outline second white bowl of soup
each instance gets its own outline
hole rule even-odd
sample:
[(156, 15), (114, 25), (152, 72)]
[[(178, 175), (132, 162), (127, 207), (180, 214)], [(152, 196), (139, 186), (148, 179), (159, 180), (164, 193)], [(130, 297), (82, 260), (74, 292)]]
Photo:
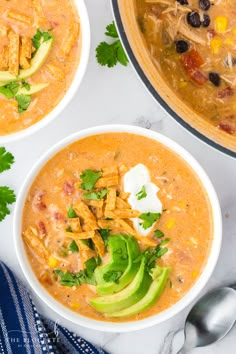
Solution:
[(90, 29), (87, 11), (83, 0), (70, 0), (66, 2), (62, 0), (55, 2), (30, 1), (24, 1), (19, 11), (19, 4), (17, 0), (3, 3), (0, 9), (0, 22), (1, 26), (0, 41), (0, 137), (1, 143), (23, 138), (45, 126), (60, 114), (73, 97), (78, 89), (86, 70), (90, 47)]
[(194, 158), (181, 147), (171, 140), (155, 132), (132, 126), (113, 125), (92, 128), (77, 133), (65, 139), (49, 150), (36, 164), (28, 176), (20, 192), (16, 206), (14, 224), (14, 239), (18, 260), (27, 279), (34, 290), (43, 301), (63, 317), (77, 324), (98, 330), (119, 332), (140, 329), (162, 322), (174, 316), (190, 303), (200, 292), (211, 276), (219, 255), (222, 231), (220, 207), (215, 191), (208, 177)]

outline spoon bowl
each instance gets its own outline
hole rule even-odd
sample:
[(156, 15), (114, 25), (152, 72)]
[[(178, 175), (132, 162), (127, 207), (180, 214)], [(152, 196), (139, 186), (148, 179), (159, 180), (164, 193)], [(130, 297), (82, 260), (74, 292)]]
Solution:
[(212, 291), (203, 296), (193, 307), (187, 317), (185, 324), (185, 342), (183, 348), (177, 354), (184, 354), (194, 348), (206, 346), (218, 341), (222, 339), (232, 328), (236, 320), (236, 290), (229, 287), (224, 287)]

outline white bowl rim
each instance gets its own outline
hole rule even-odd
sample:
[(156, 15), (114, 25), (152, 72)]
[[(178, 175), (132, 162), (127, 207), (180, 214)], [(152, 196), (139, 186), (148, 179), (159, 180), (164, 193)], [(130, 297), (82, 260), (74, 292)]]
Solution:
[[(172, 140), (157, 132), (135, 126), (127, 125), (103, 125), (79, 131), (63, 139), (49, 149), (33, 166), (20, 190), (15, 207), (13, 227), (14, 243), (18, 260), (25, 276), (32, 288), (42, 301), (57, 313), (67, 320), (79, 325), (92, 329), (108, 332), (127, 332), (146, 328), (163, 322), (171, 318), (188, 306), (198, 295), (207, 283), (216, 265), (220, 253), (222, 238), (222, 219), (220, 205), (214, 188), (209, 178), (203, 169), (191, 154), (178, 144)], [(199, 278), (194, 285), (184, 297), (171, 307), (158, 314), (142, 320), (119, 323), (107, 322), (99, 321), (79, 315), (68, 309), (53, 298), (39, 282), (33, 272), (25, 254), (23, 242), (21, 236), (21, 224), (23, 207), (27, 193), (33, 181), (40, 170), (49, 159), (66, 146), (76, 141), (88, 136), (110, 132), (122, 132), (140, 135), (156, 140), (163, 144), (183, 158), (193, 169), (200, 179), (209, 198), (212, 209), (214, 235), (210, 252), (207, 262), (203, 271)]]
[(0, 143), (2, 144), (11, 142), (22, 139), (38, 131), (42, 128), (46, 126), (52, 121), (59, 116), (69, 103), (75, 95), (80, 85), (85, 74), (89, 59), (90, 50), (91, 42), (91, 35), (89, 19), (87, 9), (84, 0), (74, 0), (77, 7), (80, 19), (81, 29), (82, 37), (81, 35), (82, 43), (81, 52), (78, 66), (75, 73), (72, 81), (68, 89), (63, 97), (59, 103), (55, 106), (53, 110), (49, 112), (46, 116), (31, 126), (17, 132), (6, 135), (0, 136)]

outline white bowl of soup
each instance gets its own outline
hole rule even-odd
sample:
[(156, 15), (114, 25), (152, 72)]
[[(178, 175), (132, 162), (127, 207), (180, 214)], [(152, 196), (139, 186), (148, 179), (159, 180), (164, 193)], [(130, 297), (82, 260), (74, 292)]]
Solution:
[(208, 177), (196, 160), (183, 148), (168, 138), (156, 132), (133, 126), (123, 125), (107, 125), (79, 131), (55, 145), (36, 163), (25, 180), (17, 199), (14, 218), (14, 240), (17, 257), (24, 274), (32, 288), (42, 301), (63, 317), (77, 324), (98, 330), (120, 332), (140, 329), (160, 323), (174, 316), (193, 301), (209, 280), (217, 261), (221, 245), (222, 230), (220, 206), (214, 189)]
[(70, 0), (65, 3), (63, 0), (55, 1), (28, 0), (23, 3), (20, 8), (17, 0), (9, 2), (5, 1), (0, 5), (0, 21), (1, 27), (0, 38), (0, 141), (3, 143), (23, 138), (45, 126), (59, 115), (77, 92), (86, 70), (90, 48), (90, 27), (86, 7), (83, 0)]
[(192, 133), (215, 148), (231, 156), (236, 157), (236, 123), (235, 88), (235, 70), (236, 66), (235, 51), (236, 42), (235, 31), (236, 22), (233, 13), (236, 5), (230, 0), (225, 1), (173, 0), (164, 1), (158, 0), (111, 0), (115, 19), (120, 36), (129, 58), (140, 78), (150, 93), (167, 111), (173, 118)]

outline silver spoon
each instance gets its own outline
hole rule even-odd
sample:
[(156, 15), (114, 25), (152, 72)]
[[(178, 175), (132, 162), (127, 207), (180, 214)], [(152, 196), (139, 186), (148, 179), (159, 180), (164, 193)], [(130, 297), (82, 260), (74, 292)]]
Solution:
[(180, 351), (176, 354), (185, 354), (193, 348), (207, 346), (222, 339), (230, 330), (233, 326), (236, 320), (236, 290), (229, 287), (224, 287), (212, 291), (203, 296), (193, 307), (186, 319), (184, 333), (185, 331), (185, 340), (184, 345)]

